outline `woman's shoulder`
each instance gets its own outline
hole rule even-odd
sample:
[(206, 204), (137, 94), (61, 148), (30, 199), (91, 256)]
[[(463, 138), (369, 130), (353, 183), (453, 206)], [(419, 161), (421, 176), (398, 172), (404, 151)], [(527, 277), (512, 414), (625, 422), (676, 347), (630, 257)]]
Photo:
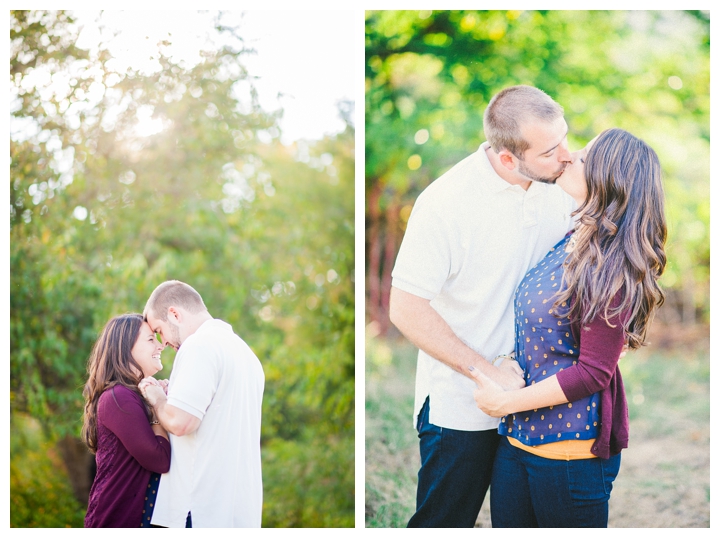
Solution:
[(126, 386), (120, 385), (115, 385), (108, 388), (100, 396), (97, 409), (107, 409), (107, 407), (124, 409), (126, 405), (142, 403), (142, 399), (140, 395)]

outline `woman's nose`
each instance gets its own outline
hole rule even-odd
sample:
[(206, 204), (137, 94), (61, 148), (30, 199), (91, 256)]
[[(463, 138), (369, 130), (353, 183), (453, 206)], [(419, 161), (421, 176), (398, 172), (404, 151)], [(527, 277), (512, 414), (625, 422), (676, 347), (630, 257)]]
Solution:
[(579, 158), (580, 152), (581, 151), (577, 151), (575, 152), (569, 153), (569, 162), (570, 164), (574, 164), (577, 160)]

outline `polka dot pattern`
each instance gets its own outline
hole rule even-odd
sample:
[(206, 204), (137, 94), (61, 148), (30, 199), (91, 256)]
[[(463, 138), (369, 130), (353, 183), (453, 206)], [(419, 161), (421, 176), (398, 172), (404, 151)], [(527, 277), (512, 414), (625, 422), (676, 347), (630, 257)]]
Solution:
[(147, 528), (151, 526), (151, 520), (159, 486), (160, 474), (156, 473), (152, 473), (149, 480), (144, 501), (142, 521), (140, 526)]
[[(559, 289), (563, 274), (563, 264), (567, 256), (565, 248), (571, 236), (570, 233), (552, 249), (545, 258), (527, 273), (516, 291), (514, 304), (516, 325), (515, 351), (518, 362), (525, 372), (526, 386), (534, 384), (576, 364), (579, 354), (579, 346), (572, 334), (566, 318), (559, 318), (555, 314), (567, 312), (568, 306), (563, 302), (559, 307), (559, 312), (553, 313), (555, 294)], [(509, 415), (503, 418), (499, 427), (499, 433), (513, 437), (525, 444), (530, 446), (570, 439), (592, 439), (597, 437), (598, 430), (600, 397), (597, 393), (578, 401)]]

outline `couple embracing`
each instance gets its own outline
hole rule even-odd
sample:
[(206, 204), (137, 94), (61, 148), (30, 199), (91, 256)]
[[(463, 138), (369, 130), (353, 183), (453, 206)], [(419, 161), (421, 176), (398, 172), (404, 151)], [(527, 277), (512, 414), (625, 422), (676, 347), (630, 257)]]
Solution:
[(489, 486), (493, 527), (607, 527), (609, 494), (620, 467), (621, 450), (628, 446), (628, 409), (618, 362), (625, 349), (637, 349), (644, 343), (651, 317), (665, 298), (656, 281), (664, 270), (666, 229), (660, 165), (652, 148), (621, 128), (603, 131), (578, 152), (569, 153), (563, 109), (539, 88), (514, 85), (492, 98), (484, 114), (485, 144), (430, 185), (416, 200), (394, 268), (389, 318), (418, 349), (414, 418), (420, 441), (421, 468), (418, 474), (417, 506), (409, 527), (473, 527)]
[[(262, 504), (260, 441), (261, 410), (264, 382), (262, 366), (253, 352), (228, 324), (210, 315), (199, 293), (181, 281), (167, 281), (157, 287), (148, 300), (143, 314), (127, 314), (115, 317), (106, 324), (92, 351), (88, 365), (88, 379), (84, 391), (83, 439), (96, 457), (97, 472), (90, 492), (85, 527), (260, 527)], [(159, 355), (166, 345), (177, 351), (169, 382), (152, 377), (163, 368)]]

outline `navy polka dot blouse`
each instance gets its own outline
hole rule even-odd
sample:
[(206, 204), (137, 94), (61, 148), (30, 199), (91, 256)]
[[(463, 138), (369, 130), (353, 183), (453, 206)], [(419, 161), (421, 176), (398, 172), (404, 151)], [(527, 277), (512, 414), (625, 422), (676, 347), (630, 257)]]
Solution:
[[(565, 248), (573, 234), (568, 234), (533, 268), (525, 276), (515, 293), (515, 347), (516, 359), (525, 372), (526, 385), (534, 384), (576, 364), (579, 354), (579, 347), (570, 329), (567, 318), (558, 318), (553, 310), (555, 301), (554, 296), (561, 286), (564, 262), (567, 256)], [(499, 428), (499, 434), (513, 437), (526, 445), (533, 446), (563, 440), (584, 440), (597, 438), (600, 410), (600, 394), (596, 393), (577, 401), (509, 415), (502, 419)], [(563, 302), (558, 310), (566, 312), (568, 307)]]

